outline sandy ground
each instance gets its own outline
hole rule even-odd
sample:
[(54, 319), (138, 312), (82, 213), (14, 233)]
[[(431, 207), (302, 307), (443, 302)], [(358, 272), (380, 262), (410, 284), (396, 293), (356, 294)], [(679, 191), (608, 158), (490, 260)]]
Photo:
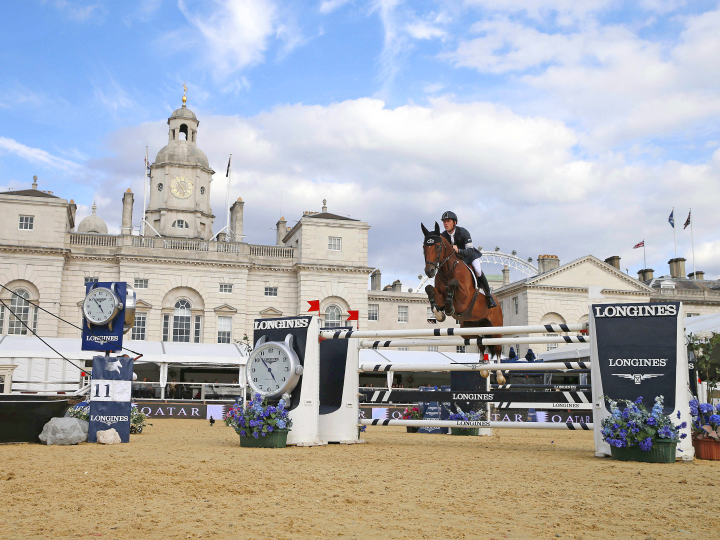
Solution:
[(592, 432), (496, 430), (493, 437), (464, 437), (404, 433), (404, 428), (369, 427), (364, 445), (277, 449), (244, 449), (232, 429), (196, 420), (158, 420), (141, 435), (133, 435), (130, 444), (111, 446), (87, 444), (70, 447), (31, 445), (0, 445), (0, 538), (105, 538), (109, 539), (260, 538), (621, 538), (720, 538), (717, 522), (706, 517), (720, 499), (720, 462), (700, 461), (670, 465), (615, 462), (593, 457)]

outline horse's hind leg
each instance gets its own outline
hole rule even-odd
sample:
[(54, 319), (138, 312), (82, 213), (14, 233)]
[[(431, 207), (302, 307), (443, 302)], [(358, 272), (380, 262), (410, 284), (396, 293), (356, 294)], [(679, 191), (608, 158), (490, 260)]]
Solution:
[[(494, 358), (495, 356), (500, 364), (502, 362), (501, 355), (502, 350), (502, 346), (497, 345), (490, 348), (494, 353)], [(505, 384), (506, 380), (501, 370), (496, 370), (496, 379), (498, 384), (501, 385)], [(492, 337), (501, 337), (499, 334)]]

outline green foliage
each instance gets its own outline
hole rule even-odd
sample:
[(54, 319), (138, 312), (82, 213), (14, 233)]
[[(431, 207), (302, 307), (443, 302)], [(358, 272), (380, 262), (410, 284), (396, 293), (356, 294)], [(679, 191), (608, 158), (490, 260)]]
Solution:
[(700, 381), (708, 383), (708, 395), (702, 396), (697, 396), (705, 402), (710, 402), (709, 388), (716, 386), (720, 380), (720, 334), (713, 332), (710, 338), (699, 338), (691, 333), (688, 349), (694, 353), (695, 358), (694, 365)]

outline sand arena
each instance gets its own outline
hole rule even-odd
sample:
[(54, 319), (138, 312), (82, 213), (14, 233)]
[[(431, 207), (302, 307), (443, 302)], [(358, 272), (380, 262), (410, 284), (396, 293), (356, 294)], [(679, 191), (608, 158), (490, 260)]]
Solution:
[(154, 420), (142, 435), (132, 435), (130, 444), (111, 446), (87, 444), (71, 447), (31, 445), (0, 445), (0, 498), (4, 512), (0, 538), (102, 538), (111, 539), (260, 538), (494, 538), (499, 539), (610, 538), (637, 539), (718, 538), (717, 525), (706, 517), (720, 498), (720, 480), (714, 481), (717, 463), (705, 461), (670, 465), (615, 462), (593, 457), (592, 432), (496, 430), (493, 437), (460, 437), (406, 433), (403, 427), (368, 428), (364, 445), (269, 450), (240, 448), (235, 432), (223, 425), (194, 420)]

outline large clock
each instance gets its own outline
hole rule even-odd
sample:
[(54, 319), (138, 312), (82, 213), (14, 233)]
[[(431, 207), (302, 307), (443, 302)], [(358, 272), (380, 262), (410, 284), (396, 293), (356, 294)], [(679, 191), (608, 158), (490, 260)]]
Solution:
[(191, 196), (193, 192), (194, 187), (193, 182), (189, 179), (183, 176), (176, 176), (171, 183), (171, 191), (174, 196), (181, 199), (185, 199)]
[(291, 393), (297, 385), (302, 374), (303, 368), (296, 353), (293, 349), (293, 336), (288, 334), (284, 342), (265, 342), (265, 335), (259, 339), (246, 364), (246, 380), (253, 391), (271, 399), (280, 397), (286, 393)]
[[(91, 290), (86, 296), (82, 307), (84, 315), (89, 325), (104, 325), (112, 322), (119, 312), (123, 309), (123, 304), (113, 288), (98, 287)], [(113, 327), (110, 327), (111, 332)]]

